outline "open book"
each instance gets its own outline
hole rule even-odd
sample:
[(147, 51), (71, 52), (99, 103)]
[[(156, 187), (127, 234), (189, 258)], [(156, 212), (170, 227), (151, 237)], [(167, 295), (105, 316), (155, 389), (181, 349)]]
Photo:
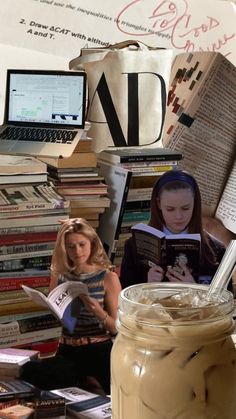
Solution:
[(172, 67), (170, 87), (163, 139), (163, 146), (183, 153), (183, 159), (179, 166), (193, 174), (200, 186), (204, 215), (214, 216), (222, 221), (225, 227), (236, 234), (236, 214), (235, 210), (236, 200), (236, 130), (235, 126), (236, 114), (236, 67), (222, 55), (216, 52), (194, 52), (180, 54), (176, 56)]
[(81, 294), (88, 295), (88, 290), (87, 285), (81, 282), (68, 281), (59, 285), (50, 292), (47, 296), (41, 292), (25, 285), (22, 285), (22, 287), (26, 293), (33, 301), (39, 305), (46, 307), (56, 316), (67, 329), (71, 333), (73, 332), (78, 316), (80, 304), (79, 297)]
[(178, 264), (181, 260), (187, 267), (190, 271), (193, 277), (198, 277), (200, 265), (201, 239), (200, 234), (180, 234), (166, 235), (161, 231), (143, 223), (138, 223), (131, 228), (133, 238), (134, 236), (136, 250), (138, 259), (142, 264), (152, 267), (154, 265), (158, 265), (165, 269), (170, 266), (182, 274), (182, 267)]

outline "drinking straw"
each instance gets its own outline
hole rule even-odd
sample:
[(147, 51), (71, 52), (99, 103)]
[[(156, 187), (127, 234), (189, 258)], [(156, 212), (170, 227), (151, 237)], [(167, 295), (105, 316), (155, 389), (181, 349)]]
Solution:
[(219, 266), (215, 274), (209, 287), (209, 289), (207, 295), (207, 299), (209, 299), (213, 293), (215, 296), (220, 296), (222, 292), (226, 289), (230, 280), (234, 269), (236, 265), (236, 240), (231, 240), (228, 246), (227, 247), (223, 257)]

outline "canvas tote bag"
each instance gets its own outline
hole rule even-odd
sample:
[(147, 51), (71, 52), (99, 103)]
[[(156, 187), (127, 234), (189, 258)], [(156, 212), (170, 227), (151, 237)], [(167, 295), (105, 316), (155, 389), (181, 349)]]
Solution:
[(91, 122), (91, 128), (88, 133), (94, 140), (94, 151), (99, 152), (109, 146), (117, 147), (162, 146), (162, 140), (163, 126), (166, 112), (167, 94), (172, 61), (173, 51), (167, 49), (150, 47), (140, 42), (131, 40), (126, 41), (103, 48), (82, 48), (79, 56), (69, 62), (69, 68), (73, 70), (85, 70), (88, 78), (88, 111), (87, 120)]

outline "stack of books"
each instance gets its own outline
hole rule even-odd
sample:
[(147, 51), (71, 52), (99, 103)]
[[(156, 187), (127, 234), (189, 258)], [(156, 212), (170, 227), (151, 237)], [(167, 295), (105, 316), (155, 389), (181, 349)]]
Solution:
[(179, 168), (179, 164), (182, 158), (182, 154), (165, 148), (154, 148), (143, 147), (135, 148), (127, 147), (127, 149), (108, 149), (104, 150), (99, 154), (98, 161), (99, 173), (104, 176), (105, 180), (109, 185), (109, 191), (112, 202), (110, 208), (105, 211), (100, 220), (98, 232), (103, 244), (107, 251), (110, 258), (115, 266), (119, 266), (123, 256), (125, 242), (131, 235), (131, 227), (138, 222), (148, 223), (150, 216), (150, 201), (153, 185), (161, 175), (170, 170), (175, 170)]
[(53, 345), (53, 354), (57, 347), (61, 329), (59, 322), (48, 312), (34, 303), (27, 296), (20, 285), (25, 284), (40, 290), (47, 295), (49, 287), (51, 259), (58, 229), (60, 225), (59, 220), (68, 218), (69, 208), (69, 203), (58, 193), (53, 185), (49, 183), (5, 185), (0, 186), (0, 232), (1, 236), (0, 251), (0, 327), (1, 331), (0, 342), (0, 349), (8, 346), (21, 347), (26, 346), (30, 349), (39, 349), (38, 344), (43, 352), (50, 352), (47, 345), (45, 349), (42, 343), (46, 341)]
[(70, 202), (70, 207), (69, 218), (75, 218), (80, 217), (85, 218), (96, 229), (99, 223), (99, 215), (105, 211), (105, 208), (109, 207), (110, 203), (107, 194), (107, 187), (102, 176), (99, 176), (97, 166), (97, 156), (92, 150), (92, 138), (88, 136), (89, 123), (87, 121), (84, 133), (72, 155), (67, 158), (43, 158), (42, 161), (47, 164), (49, 178), (54, 184), (57, 190), (66, 200)]
[(40, 183), (47, 182), (47, 165), (36, 158), (28, 156), (26, 156), (0, 155), (0, 185), (4, 185), (27, 184), (35, 184)]
[(64, 398), (48, 391), (41, 390), (23, 380), (10, 378), (8, 379), (0, 379), (0, 417), (7, 419), (37, 419), (41, 418), (48, 419), (66, 419), (66, 404)]
[(11, 419), (37, 419), (41, 418), (48, 419), (82, 418), (87, 419), (111, 419), (111, 400), (109, 396), (102, 396), (82, 389), (78, 387), (70, 387), (49, 391), (41, 390), (23, 380), (22, 379), (0, 379), (0, 417)]

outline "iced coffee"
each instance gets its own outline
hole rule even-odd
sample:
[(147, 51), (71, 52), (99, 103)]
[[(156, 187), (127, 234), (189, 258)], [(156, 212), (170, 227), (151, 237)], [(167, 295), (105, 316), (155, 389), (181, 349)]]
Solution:
[(139, 284), (123, 290), (120, 296), (118, 320), (118, 333), (112, 351), (112, 419), (236, 419), (236, 351), (231, 335), (234, 329), (234, 323), (232, 318), (233, 304), (233, 297), (230, 292), (224, 291), (221, 296), (207, 301), (206, 296), (206, 287), (197, 285), (186, 288), (186, 285), (166, 284)]

